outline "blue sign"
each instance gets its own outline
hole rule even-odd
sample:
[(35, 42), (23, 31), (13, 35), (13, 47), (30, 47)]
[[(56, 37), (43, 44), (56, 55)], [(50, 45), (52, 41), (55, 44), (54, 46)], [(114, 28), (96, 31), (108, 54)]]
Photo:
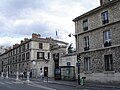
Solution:
[(79, 67), (80, 67), (80, 63), (76, 63), (76, 66)]

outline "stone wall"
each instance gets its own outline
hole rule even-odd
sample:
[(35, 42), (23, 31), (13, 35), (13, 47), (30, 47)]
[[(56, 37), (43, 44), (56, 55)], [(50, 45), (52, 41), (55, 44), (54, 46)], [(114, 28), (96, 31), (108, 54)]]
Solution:
[(93, 13), (89, 15), (87, 15), (79, 20), (77, 22), (76, 20), (75, 26), (75, 30), (76, 34), (84, 32), (83, 29), (83, 20), (87, 18), (88, 20), (88, 29), (91, 30), (92, 30), (99, 27), (104, 26), (102, 23), (101, 14), (103, 12), (108, 10), (109, 18), (109, 23), (111, 23), (115, 22), (120, 21), (120, 16), (119, 18), (120, 14), (120, 3), (118, 0), (118, 2), (108, 6), (109, 7), (100, 8), (98, 11), (96, 8), (96, 12)]

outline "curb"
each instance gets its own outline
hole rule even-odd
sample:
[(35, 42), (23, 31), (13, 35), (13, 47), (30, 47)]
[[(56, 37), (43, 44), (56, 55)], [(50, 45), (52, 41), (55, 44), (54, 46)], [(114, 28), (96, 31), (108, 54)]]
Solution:
[(47, 82), (50, 84), (55, 84), (68, 86), (73, 87), (77, 87), (77, 85), (73, 85), (62, 83), (60, 83), (52, 81), (53, 82)]

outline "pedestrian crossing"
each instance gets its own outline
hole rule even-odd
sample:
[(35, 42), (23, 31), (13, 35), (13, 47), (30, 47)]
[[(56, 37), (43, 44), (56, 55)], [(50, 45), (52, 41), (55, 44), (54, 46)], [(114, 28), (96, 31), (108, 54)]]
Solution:
[[(47, 87), (42, 85), (31, 82), (21, 81), (0, 81), (0, 86), (8, 86), (6, 87), (11, 88), (13, 84), (14, 86), (16, 84), (17, 85), (21, 84), (22, 86), (22, 84), (27, 85), (31, 87), (40, 88), (44, 89), (45, 90), (55, 90), (57, 89)], [(25, 83), (26, 83), (27, 84), (25, 84)]]
[(34, 87), (41, 88), (47, 90), (55, 90), (57, 89), (47, 87), (45, 86), (32, 83), (30, 83), (27, 85)]
[(5, 85), (10, 84), (8, 85), (17, 84), (22, 84), (22, 83), (14, 81), (8, 81), (10, 82), (6, 81), (2, 82), (0, 80), (0, 85)]
[(1, 82), (0, 83), (1, 85), (5, 85), (5, 83)]

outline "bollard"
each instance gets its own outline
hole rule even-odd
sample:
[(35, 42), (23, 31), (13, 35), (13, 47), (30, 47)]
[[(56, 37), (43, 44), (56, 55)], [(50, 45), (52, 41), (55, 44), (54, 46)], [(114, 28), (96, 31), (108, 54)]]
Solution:
[(2, 72), (1, 76), (3, 79), (4, 75), (3, 77), (3, 72)]
[(8, 78), (8, 70), (6, 73), (6, 78)]
[(29, 82), (30, 81), (29, 78), (29, 74), (31, 73), (27, 72), (27, 80), (25, 81)]
[(18, 76), (18, 72), (17, 70), (16, 76), (16, 80), (19, 80)]

